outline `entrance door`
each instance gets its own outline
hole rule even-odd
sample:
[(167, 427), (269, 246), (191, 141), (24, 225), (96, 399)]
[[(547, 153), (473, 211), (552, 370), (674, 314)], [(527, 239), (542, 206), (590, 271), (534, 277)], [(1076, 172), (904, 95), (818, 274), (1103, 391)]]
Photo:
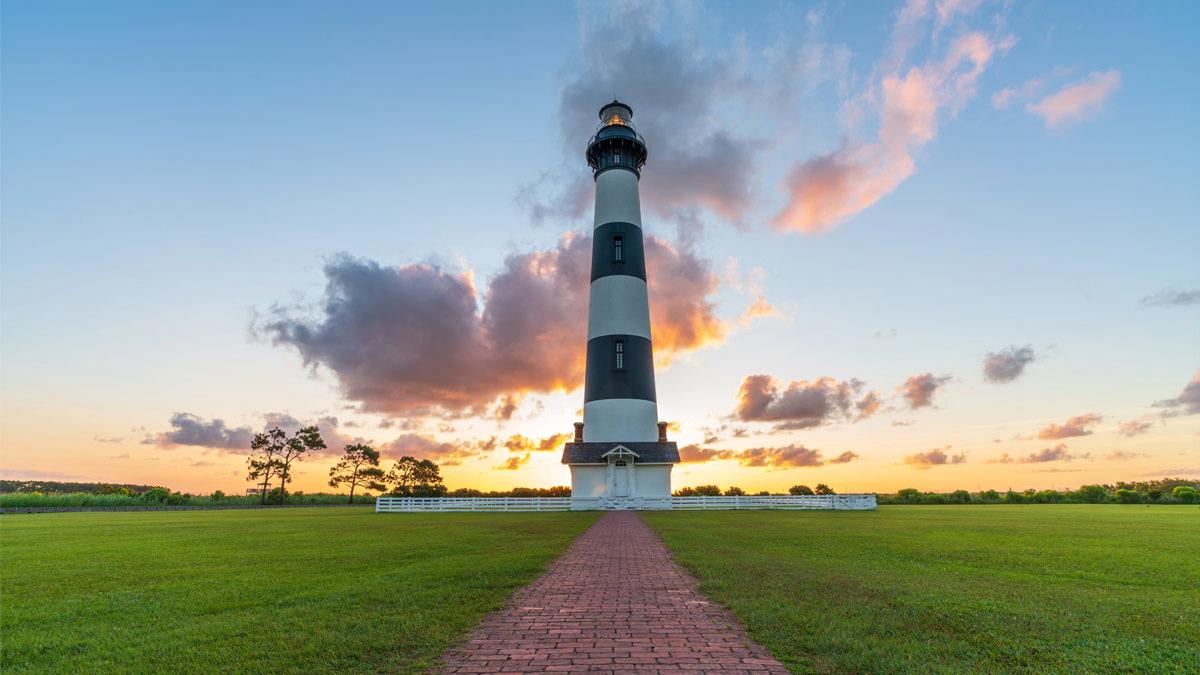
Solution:
[(629, 497), (629, 468), (626, 460), (620, 459), (615, 461), (613, 469), (613, 475), (614, 479), (613, 492), (614, 497)]

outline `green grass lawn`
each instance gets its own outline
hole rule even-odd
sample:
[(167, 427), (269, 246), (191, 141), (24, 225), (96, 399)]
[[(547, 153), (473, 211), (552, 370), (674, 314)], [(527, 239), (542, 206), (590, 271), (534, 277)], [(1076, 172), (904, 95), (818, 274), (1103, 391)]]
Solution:
[(699, 578), (702, 592), (731, 608), (754, 636), (795, 672), (1200, 672), (1200, 508), (1180, 506), (1054, 505), (892, 506), (873, 512), (682, 512), (642, 514), (684, 564)]
[(464, 637), (486, 612), (502, 607), (513, 590), (529, 582), (597, 517), (586, 513), (498, 514), (376, 514), (368, 508), (294, 510), (0, 515), (0, 667), (7, 672), (196, 671), (216, 672), (419, 671), (434, 663), (447, 647)]

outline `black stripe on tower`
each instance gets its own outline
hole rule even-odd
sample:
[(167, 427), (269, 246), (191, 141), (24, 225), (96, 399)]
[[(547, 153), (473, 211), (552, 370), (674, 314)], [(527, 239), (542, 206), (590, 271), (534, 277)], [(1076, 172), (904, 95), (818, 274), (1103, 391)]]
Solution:
[(592, 338), (587, 345), (585, 391), (585, 402), (606, 399), (636, 399), (656, 401), (651, 340), (644, 337), (633, 335), (606, 335)]
[(593, 232), (593, 241), (591, 282), (608, 275), (627, 275), (646, 280), (646, 269), (641, 228), (634, 224), (625, 222), (609, 222), (596, 227)]

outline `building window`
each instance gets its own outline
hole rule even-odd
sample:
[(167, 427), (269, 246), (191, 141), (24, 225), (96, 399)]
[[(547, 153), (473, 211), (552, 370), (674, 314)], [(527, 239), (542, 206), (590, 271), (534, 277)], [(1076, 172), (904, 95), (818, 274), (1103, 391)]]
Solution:
[(613, 239), (613, 262), (624, 262), (623, 241), (623, 236), (615, 236)]
[(614, 345), (614, 355), (615, 359), (614, 362), (616, 370), (624, 370), (624, 344), (623, 340), (617, 340)]
[(622, 459), (619, 459), (615, 461), (615, 466), (620, 467), (628, 466), (626, 460)]

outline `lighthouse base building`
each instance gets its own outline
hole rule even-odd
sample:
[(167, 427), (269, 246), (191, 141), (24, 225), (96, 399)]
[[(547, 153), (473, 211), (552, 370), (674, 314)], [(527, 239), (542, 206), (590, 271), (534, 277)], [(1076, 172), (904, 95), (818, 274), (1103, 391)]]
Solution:
[(648, 271), (644, 254), (639, 188), (640, 172), (647, 159), (647, 147), (632, 124), (633, 108), (615, 100), (600, 109), (600, 125), (588, 143), (586, 155), (596, 186), (589, 301), (583, 422), (576, 425), (574, 441), (565, 445), (562, 460), (571, 470), (573, 508), (671, 508), (671, 467), (680, 460), (676, 444), (666, 440), (667, 423), (658, 420), (647, 279)]

